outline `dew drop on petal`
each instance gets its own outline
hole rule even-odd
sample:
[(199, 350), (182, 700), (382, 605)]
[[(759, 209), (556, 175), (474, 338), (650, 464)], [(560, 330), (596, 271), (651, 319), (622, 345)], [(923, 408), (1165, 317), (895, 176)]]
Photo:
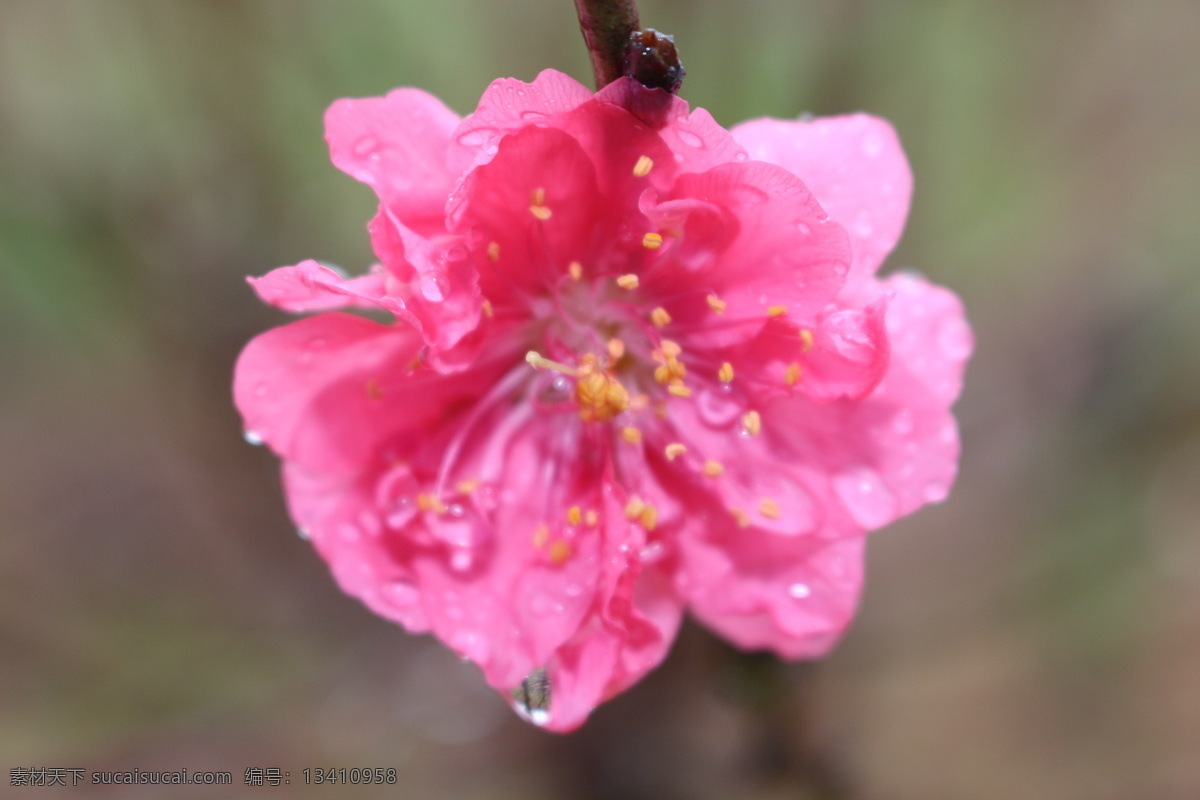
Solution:
[(398, 608), (408, 608), (417, 604), (420, 598), (420, 593), (416, 586), (409, 581), (401, 580), (396, 580), (386, 584), (383, 588), (382, 595), (389, 603)]
[(704, 148), (704, 143), (700, 136), (690, 130), (682, 129), (678, 129), (677, 135), (680, 142), (688, 146), (695, 148)]
[(311, 533), (309, 529), (303, 526), (298, 526), (296, 529), (296, 533), (301, 540), (308, 541), (311, 539)]
[(664, 553), (665, 548), (661, 541), (650, 542), (639, 554), (640, 560), (644, 563), (654, 563), (661, 559)]
[(701, 420), (707, 425), (716, 429), (722, 429), (731, 425), (744, 413), (742, 407), (728, 395), (732, 388), (727, 384), (722, 384), (719, 389), (705, 388), (696, 394), (696, 410)]
[(896, 500), (877, 472), (866, 468), (860, 468), (843, 473), (835, 477), (833, 481), (835, 490), (854, 520), (868, 529), (875, 529), (894, 520), (896, 513)]
[(806, 583), (800, 582), (791, 584), (788, 588), (788, 593), (792, 598), (799, 599), (803, 599), (808, 598), (811, 594), (811, 589)]
[(904, 436), (910, 434), (913, 430), (915, 425), (914, 420), (914, 415), (911, 409), (907, 408), (902, 408), (897, 411), (892, 420), (892, 426), (895, 433)]
[(519, 716), (537, 726), (542, 726), (548, 723), (550, 718), (549, 710), (552, 697), (551, 683), (545, 669), (536, 669), (510, 692), (514, 709)]
[(356, 142), (353, 148), (354, 154), (359, 157), (365, 157), (378, 154), (376, 152), (379, 146), (379, 142), (376, 137), (369, 135), (363, 137)]
[(244, 438), (246, 442), (254, 446), (261, 446), (264, 442), (263, 436), (259, 433), (253, 430), (246, 430), (244, 433)]
[(451, 554), (450, 559), (450, 565), (452, 569), (458, 572), (464, 572), (470, 569), (474, 562), (473, 556), (470, 550), (466, 548), (455, 548)]
[(465, 659), (481, 665), (489, 659), (491, 649), (488, 640), (482, 635), (475, 631), (465, 630), (454, 633), (448, 644)]
[(859, 236), (864, 238), (871, 236), (874, 232), (874, 225), (870, 213), (864, 210), (859, 213), (854, 222), (854, 232)]
[(941, 481), (932, 481), (925, 486), (924, 495), (927, 501), (933, 503), (939, 503), (945, 500), (948, 495), (949, 491), (947, 484)]
[(862, 144), (862, 150), (864, 154), (870, 157), (874, 157), (880, 154), (883, 148), (883, 143), (879, 136), (874, 134), (870, 134), (863, 139)]
[(959, 317), (950, 317), (942, 321), (938, 329), (937, 338), (938, 345), (943, 355), (953, 360), (961, 360), (970, 354), (972, 346), (972, 339), (970, 331), (966, 324)]

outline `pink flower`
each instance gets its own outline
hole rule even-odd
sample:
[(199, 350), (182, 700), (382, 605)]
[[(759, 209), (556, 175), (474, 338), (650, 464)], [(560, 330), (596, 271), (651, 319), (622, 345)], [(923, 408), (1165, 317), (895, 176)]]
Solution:
[(532, 674), (549, 679), (550, 700), (533, 708), (534, 720), (556, 730), (574, 729), (600, 703), (634, 683), (663, 659), (685, 610), (740, 647), (807, 659), (826, 653), (850, 622), (861, 586), (864, 534), (947, 495), (956, 471), (959, 435), (950, 412), (973, 341), (956, 296), (909, 274), (880, 281), (874, 274), (901, 234), (910, 197), (910, 171), (891, 126), (865, 114), (809, 121), (754, 120), (728, 131), (675, 97), (661, 104), (627, 80), (593, 94), (563, 74), (546, 71), (531, 84), (502, 79), (489, 86), (475, 112), (462, 120), (426, 92), (403, 88), (381, 98), (337, 101), (325, 117), (333, 162), (379, 194), (379, 211), (368, 227), (381, 265), (354, 279), (310, 260), (250, 280), (262, 299), (290, 312), (322, 312), (256, 337), (239, 357), (233, 391), (248, 434), (280, 454), (291, 515), (329, 564), (342, 589), (412, 632), (432, 632), (507, 694)]

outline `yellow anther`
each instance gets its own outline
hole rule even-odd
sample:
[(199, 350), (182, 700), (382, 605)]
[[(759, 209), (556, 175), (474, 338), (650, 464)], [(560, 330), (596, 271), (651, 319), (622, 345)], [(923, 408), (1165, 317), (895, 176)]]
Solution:
[(546, 221), (552, 217), (552, 211), (549, 207), (542, 205), (531, 205), (529, 208), (531, 214), (536, 218), (542, 221)]
[(549, 219), (552, 215), (551, 209), (545, 205), (545, 191), (543, 187), (538, 187), (531, 192), (530, 213), (538, 219), (544, 221)]
[(703, 470), (704, 474), (709, 477), (718, 477), (722, 475), (724, 471), (723, 465), (719, 462), (711, 459), (704, 461)]
[(669, 461), (673, 461), (678, 457), (686, 453), (687, 449), (686, 446), (680, 443), (670, 443), (665, 448), (665, 455)]
[(456, 485), (457, 490), (462, 494), (467, 495), (471, 494), (479, 485), (478, 479), (472, 478), (458, 481)]
[(599, 521), (599, 515), (597, 511), (593, 509), (590, 509), (585, 512), (584, 517), (585, 525), (589, 527), (595, 527)]
[(718, 370), (718, 378), (723, 383), (730, 383), (734, 377), (734, 372), (732, 364), (728, 362), (724, 362)]
[(709, 294), (706, 298), (707, 303), (711, 310), (717, 314), (722, 315), (727, 307), (727, 303), (719, 299), (714, 294)]
[(639, 444), (642, 440), (642, 434), (640, 430), (631, 426), (626, 426), (621, 429), (620, 434), (623, 440), (630, 444)]
[(667, 311), (660, 306), (653, 309), (650, 316), (653, 324), (657, 327), (662, 328), (671, 322), (671, 318)]
[(663, 245), (663, 238), (661, 234), (654, 232), (649, 232), (644, 235), (642, 242), (643, 246), (648, 249), (657, 249)]
[(548, 552), (549, 559), (555, 564), (561, 564), (567, 560), (571, 554), (571, 546), (567, 541), (560, 539), (552, 543)]
[(681, 354), (682, 350), (679, 344), (673, 340), (665, 339), (661, 342), (659, 349), (666, 359), (676, 358)]
[(579, 281), (582, 279), (583, 269), (582, 264), (577, 261), (571, 261), (568, 266), (568, 271), (570, 278), (574, 281)]
[(531, 194), (531, 205), (536, 205), (540, 206), (545, 204), (545, 189), (542, 187), (536, 187)]
[(573, 506), (568, 509), (567, 518), (570, 525), (579, 525), (582, 520), (582, 512), (579, 506)]
[(674, 379), (667, 387), (667, 391), (672, 395), (678, 397), (688, 397), (692, 395), (692, 390), (686, 386), (678, 379)]
[(803, 327), (799, 332), (799, 336), (802, 344), (802, 352), (805, 353), (809, 352), (812, 348), (814, 343), (814, 335), (812, 331)]
[(487, 257), (493, 262), (498, 260), (500, 256), (500, 246), (498, 242), (492, 241), (487, 247)]
[(649, 174), (655, 164), (652, 159), (645, 155), (641, 155), (637, 161), (633, 169), (633, 176), (641, 178)]
[(607, 346), (607, 352), (612, 362), (619, 361), (624, 355), (626, 351), (624, 342), (618, 338), (613, 338), (608, 341)]
[(748, 515), (741, 508), (730, 508), (729, 510), (739, 527), (744, 528), (749, 526), (750, 522)]
[(629, 273), (619, 276), (616, 280), (617, 285), (622, 289), (631, 290), (638, 288), (639, 284), (639, 277), (635, 274)]
[(616, 378), (603, 372), (591, 372), (577, 381), (576, 388), (576, 400), (580, 408), (580, 416), (585, 421), (593, 421), (606, 422), (629, 407), (629, 396), (627, 391)]
[(494, 315), (494, 309), (490, 300), (484, 299), (481, 306), (484, 316), (491, 319)]
[(648, 531), (654, 530), (657, 524), (658, 513), (655, 507), (647, 504), (638, 517), (640, 522), (644, 528)]
[(785, 315), (788, 310), (786, 306), (782, 305), (772, 305), (767, 308), (766, 312), (768, 317), (777, 317)]
[(787, 386), (794, 386), (800, 378), (801, 374), (801, 366), (797, 363), (793, 362), (785, 369), (785, 382)]
[(535, 547), (540, 549), (548, 542), (549, 536), (549, 528), (544, 524), (540, 524), (535, 530), (532, 537), (532, 542)]
[(763, 498), (759, 503), (758, 510), (766, 518), (774, 520), (779, 518), (780, 514), (780, 509), (777, 503), (773, 500), (769, 498)]
[(664, 384), (671, 380), (672, 376), (670, 369), (666, 365), (661, 365), (655, 368), (654, 373), (655, 380), (660, 384)]
[(383, 393), (377, 379), (371, 377), (366, 384), (366, 394), (372, 399), (377, 400), (383, 397)]
[(742, 418), (742, 424), (746, 432), (755, 437), (761, 433), (762, 424), (761, 415), (756, 411), (748, 411)]
[(644, 501), (636, 496), (632, 496), (628, 502), (624, 512), (627, 519), (633, 520), (638, 518), (647, 507)]
[(433, 495), (423, 493), (419, 493), (416, 498), (418, 509), (422, 511), (430, 511), (440, 514), (446, 512), (446, 507), (440, 499)]

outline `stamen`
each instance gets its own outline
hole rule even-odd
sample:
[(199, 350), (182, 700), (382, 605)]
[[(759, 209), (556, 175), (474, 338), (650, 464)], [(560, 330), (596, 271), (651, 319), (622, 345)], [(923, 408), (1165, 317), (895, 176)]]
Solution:
[(671, 318), (667, 311), (660, 306), (652, 310), (651, 315), (651, 320), (654, 325), (659, 328), (664, 327), (671, 322)]
[(584, 515), (584, 520), (587, 527), (595, 527), (599, 521), (599, 515), (597, 511), (593, 509), (588, 509)]
[(457, 490), (462, 494), (467, 495), (471, 494), (479, 485), (479, 480), (473, 478), (459, 481), (456, 485)]
[(446, 512), (446, 507), (440, 499), (433, 495), (422, 493), (418, 493), (416, 500), (418, 509), (422, 511), (432, 511), (439, 514)]
[(616, 281), (619, 287), (628, 290), (633, 290), (639, 287), (639, 277), (635, 274), (630, 273), (619, 276)]
[(524, 360), (536, 369), (551, 369), (573, 377), (579, 372), (575, 369), (555, 361), (545, 358), (535, 351), (528, 351)]
[(647, 232), (643, 238), (643, 246), (648, 249), (654, 250), (662, 246), (663, 242), (663, 238), (661, 234), (654, 232)]
[(571, 261), (568, 266), (568, 271), (569, 275), (573, 281), (580, 281), (582, 277), (583, 271), (582, 264), (577, 261)]
[(632, 496), (628, 502), (624, 512), (627, 519), (632, 520), (637, 519), (647, 507), (645, 502), (636, 496)]
[(768, 317), (777, 317), (785, 315), (788, 310), (786, 306), (782, 305), (772, 305), (767, 308), (766, 312)]
[(812, 331), (803, 327), (799, 332), (799, 336), (802, 344), (802, 353), (807, 353), (812, 349), (814, 342), (814, 335)]
[(542, 221), (548, 220), (552, 215), (551, 209), (545, 205), (545, 190), (541, 187), (537, 187), (531, 195), (531, 203), (529, 209), (531, 214), (538, 219)]
[(648, 531), (654, 530), (656, 526), (658, 517), (656, 508), (648, 503), (639, 515), (639, 520), (644, 528)]
[(734, 377), (734, 370), (730, 362), (724, 362), (721, 366), (718, 372), (718, 378), (723, 383), (730, 383)]
[(591, 372), (579, 380), (576, 385), (576, 399), (580, 407), (580, 416), (585, 421), (593, 421), (606, 422), (629, 407), (629, 396), (627, 391), (615, 377), (601, 372)]
[(487, 298), (482, 301), (482, 311), (486, 318), (491, 318), (494, 316), (494, 310), (492, 304)]
[(678, 379), (674, 379), (667, 387), (667, 391), (672, 395), (678, 397), (688, 397), (692, 395), (692, 390), (686, 386)]
[(571, 546), (567, 541), (560, 539), (554, 542), (550, 547), (548, 553), (549, 559), (556, 565), (561, 564), (567, 560), (571, 554)]
[(753, 436), (760, 435), (762, 426), (761, 415), (756, 411), (748, 411), (742, 418), (742, 424), (747, 433)]
[(799, 364), (793, 361), (786, 369), (785, 374), (785, 384), (790, 387), (795, 385), (798, 381), (801, 375), (801, 368)]
[(625, 355), (625, 343), (620, 338), (612, 338), (607, 344), (607, 351), (612, 362), (617, 362)]
[(670, 443), (665, 448), (665, 454), (668, 460), (672, 461), (679, 456), (685, 454), (687, 450), (686, 446), (680, 443)]
[(750, 523), (748, 516), (741, 508), (729, 508), (730, 513), (736, 521), (739, 527), (744, 528), (748, 527)]
[(763, 498), (759, 504), (759, 512), (765, 517), (772, 520), (780, 518), (780, 509), (777, 503), (773, 500), (769, 498)]
[(487, 247), (487, 257), (494, 262), (498, 260), (500, 255), (500, 246), (498, 242), (492, 240)]
[(711, 310), (718, 315), (722, 315), (727, 307), (727, 303), (719, 299), (714, 294), (710, 294), (705, 298)]
[(723, 465), (719, 462), (711, 459), (704, 462), (703, 469), (704, 474), (709, 477), (718, 477), (722, 475), (724, 471)]
[(659, 348), (664, 356), (669, 359), (678, 357), (682, 351), (680, 345), (676, 342), (665, 338), (661, 343)]
[(642, 434), (640, 430), (631, 426), (626, 426), (621, 429), (620, 434), (623, 440), (630, 444), (639, 444), (642, 440)]
[(582, 520), (582, 513), (580, 507), (576, 505), (569, 508), (567, 514), (567, 519), (570, 525), (579, 525)]
[(655, 164), (652, 159), (645, 155), (641, 155), (637, 161), (633, 169), (633, 176), (641, 178), (649, 174)]

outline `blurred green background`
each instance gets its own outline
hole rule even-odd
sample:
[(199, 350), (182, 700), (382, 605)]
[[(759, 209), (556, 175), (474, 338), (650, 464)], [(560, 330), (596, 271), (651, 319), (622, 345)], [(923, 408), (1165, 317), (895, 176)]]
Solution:
[[(468, 667), (426, 637), (410, 637), (343, 597), (286, 517), (273, 456), (243, 443), (228, 384), (238, 348), (285, 317), (258, 303), (241, 278), (312, 256), (360, 270), (372, 260), (364, 226), (375, 205), (371, 193), (329, 165), (320, 119), (331, 100), (420, 85), (465, 114), (491, 79), (558, 68), (588, 82), (587, 62), (569, 1), (368, 0), (0, 0), (0, 765), (6, 773), (16, 766), (232, 770), (235, 787), (182, 789), (185, 797), (292, 796), (303, 767), (397, 767), (401, 782), (392, 790), (313, 788), (311, 796), (506, 798), (1196, 799), (1200, 794), (1200, 3), (1182, 2), (796, 2), (792, 0), (646, 0), (642, 22), (675, 34), (688, 72), (682, 95), (729, 125), (747, 117), (872, 111), (895, 122), (914, 166), (916, 190), (910, 226), (889, 267), (913, 267), (962, 294), (979, 342), (958, 409), (965, 444), (960, 481), (950, 499), (873, 537), (860, 619), (828, 660), (804, 667), (736, 653), (696, 627), (687, 627), (666, 665), (566, 738), (521, 724)], [(291, 769), (291, 790), (240, 787), (247, 766)], [(70, 789), (63, 796), (161, 797), (158, 788)]]

